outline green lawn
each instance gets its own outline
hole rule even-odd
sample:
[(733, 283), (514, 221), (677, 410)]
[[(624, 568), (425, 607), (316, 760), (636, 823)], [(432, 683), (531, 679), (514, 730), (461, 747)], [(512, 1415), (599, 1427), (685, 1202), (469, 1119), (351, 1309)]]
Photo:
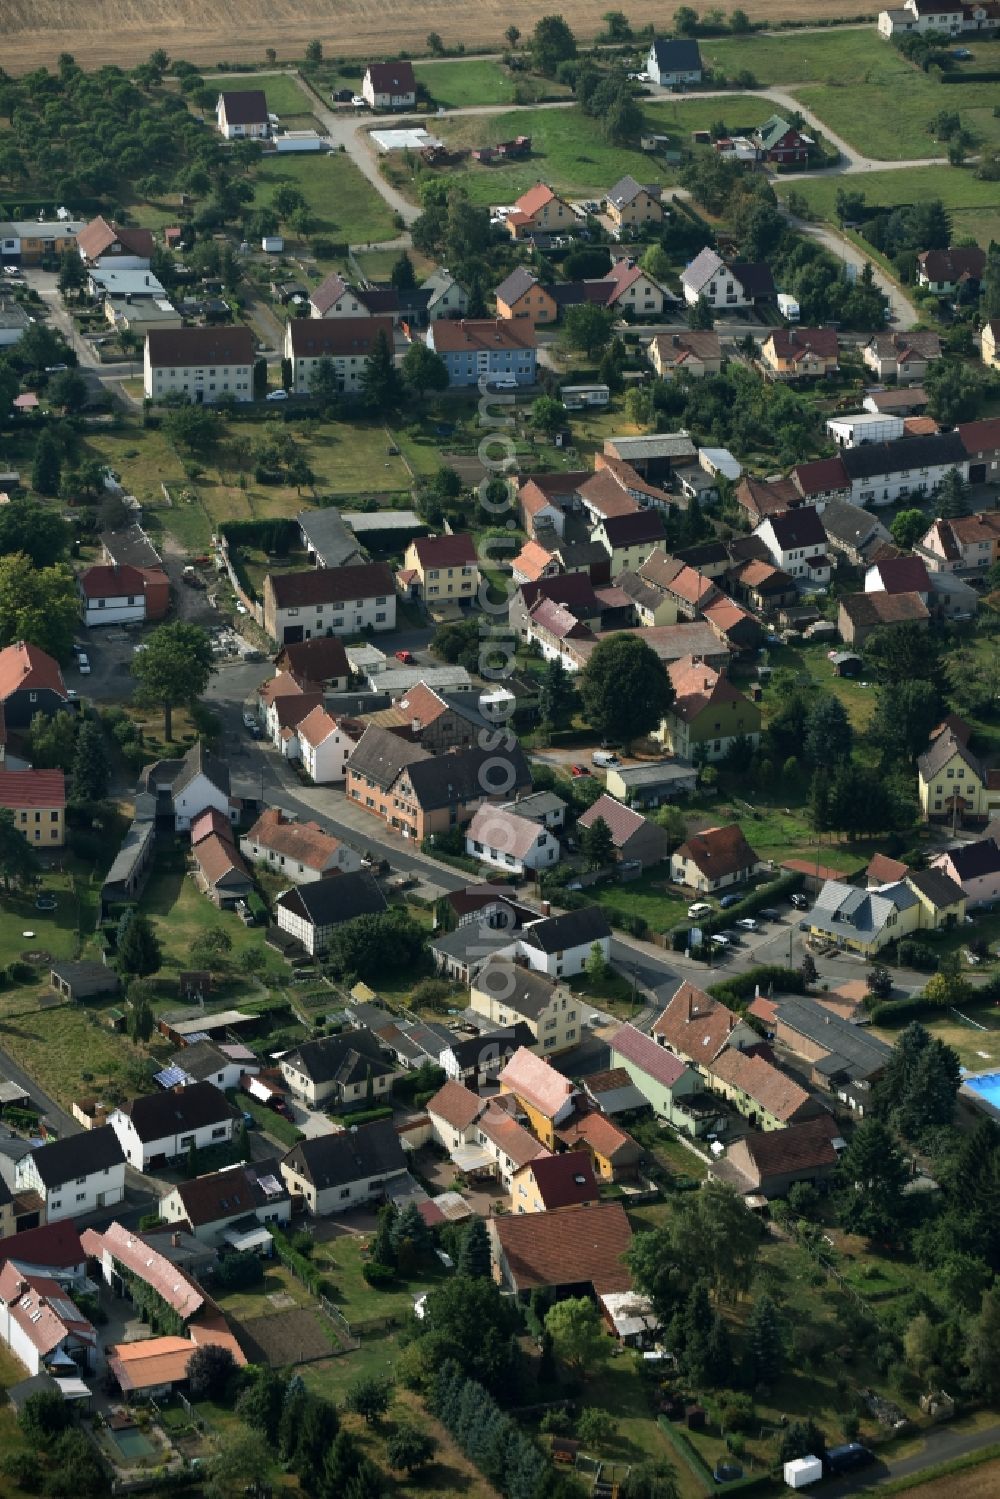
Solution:
[[(34, 893), (28, 896), (6, 891), (0, 900), (0, 967), (4, 967), (29, 951), (47, 952), (54, 958), (71, 958), (77, 954), (80, 928), (79, 899), (71, 874), (54, 872), (43, 877), (38, 892), (54, 896), (58, 903), (55, 912), (36, 910)], [(29, 931), (34, 934), (30, 937), (23, 935)], [(84, 930), (84, 939), (90, 934)]]
[(887, 49), (888, 57), (883, 69), (872, 69), (872, 80), (844, 87), (834, 83), (798, 88), (795, 96), (847, 142), (866, 155), (886, 161), (946, 156), (946, 143), (936, 140), (929, 129), (930, 121), (943, 109), (960, 111), (962, 122), (979, 144), (1000, 145), (1000, 122), (992, 113), (997, 97), (996, 84), (980, 83), (944, 88), (930, 76), (903, 63), (899, 72), (898, 54)]
[(908, 66), (892, 46), (876, 39), (870, 26), (861, 28), (850, 28), (726, 38), (705, 39), (700, 44), (703, 61), (709, 67), (730, 77), (745, 69), (750, 71), (761, 86), (788, 85), (839, 81), (844, 84), (865, 82), (871, 74), (876, 76), (894, 59)]
[[(190, 950), (195, 939), (207, 930), (222, 928), (233, 941), (228, 963), (236, 965), (241, 954), (250, 949), (259, 949), (266, 959), (265, 976), (285, 978), (287, 969), (282, 959), (264, 944), (264, 929), (244, 926), (235, 913), (219, 911), (198, 889), (192, 875), (179, 868), (167, 867), (162, 863), (154, 872), (140, 903), (140, 908), (152, 921), (163, 948), (164, 958), (161, 975), (191, 967)], [(252, 981), (244, 980), (247, 995), (259, 993)]]
[(277, 73), (262, 73), (250, 76), (233, 77), (225, 73), (205, 78), (206, 83), (233, 92), (260, 89), (264, 91), (269, 112), (279, 115), (283, 119), (287, 116), (305, 116), (311, 113), (312, 101), (304, 92), (295, 78), (289, 74)]
[[(91, 1019), (82, 1008), (66, 1006), (0, 1023), (0, 1046), (57, 1102), (67, 1110), (73, 1100), (102, 1093), (109, 1084), (128, 1097), (137, 1091), (132, 1071), (134, 1064), (147, 1056), (150, 1049), (135, 1046), (126, 1036), (115, 1033)], [(161, 1057), (173, 1048), (161, 1038), (154, 1041), (151, 1050)]]
[[(962, 1065), (972, 1072), (995, 1070), (1000, 1063), (1000, 1020), (993, 1006), (969, 1004), (961, 1006), (961, 1014), (967, 1017), (969, 1023), (963, 1022), (955, 1011), (949, 1009), (939, 1016), (922, 1016), (920, 1023), (935, 1036), (957, 1052)], [(872, 1031), (890, 1044), (896, 1041), (904, 1025), (880, 1026)]]
[(302, 193), (315, 222), (311, 233), (350, 243), (364, 243), (393, 238), (396, 232), (391, 212), (362, 173), (344, 153), (328, 153), (269, 157), (260, 162), (254, 172), (257, 188), (256, 202), (258, 206), (269, 206), (278, 188), (284, 185), (294, 187)]
[(664, 931), (675, 925), (685, 917), (690, 900), (671, 885), (662, 870), (647, 871), (640, 879), (625, 883), (611, 882), (594, 887), (586, 893), (609, 912), (610, 919), (614, 920), (614, 913), (644, 917), (653, 931)]
[[(747, 95), (735, 94), (722, 98), (700, 98), (696, 93), (688, 96), (669, 97), (657, 102), (642, 101), (647, 123), (660, 132), (666, 132), (678, 137), (677, 146), (689, 144), (691, 131), (709, 129), (715, 123), (722, 120), (731, 133), (743, 133), (768, 119), (774, 112), (774, 106), (769, 100)], [(657, 166), (656, 178), (663, 177)]]
[[(997, 184), (978, 180), (971, 171), (944, 166), (930, 166), (908, 169), (866, 173), (857, 177), (850, 185), (863, 191), (868, 205), (889, 207), (940, 198), (950, 212), (964, 212), (978, 216), (997, 212)], [(798, 180), (791, 177), (779, 178), (775, 185), (780, 196), (794, 189), (805, 197), (815, 217), (836, 223), (835, 208), (837, 190), (844, 187), (844, 180), (834, 177)]]
[(434, 105), (449, 108), (495, 104), (511, 104), (515, 102), (515, 79), (499, 62), (485, 59), (470, 59), (461, 61), (432, 61), (415, 63), (414, 70), (418, 83), (425, 86)]
[[(254, 1290), (226, 1292), (216, 1297), (219, 1305), (229, 1317), (245, 1321), (271, 1314), (277, 1309), (268, 1298), (275, 1295), (290, 1296), (297, 1307), (312, 1307), (315, 1303), (309, 1291), (282, 1265), (276, 1259), (268, 1262), (263, 1284)], [(335, 1341), (331, 1336), (331, 1342), (335, 1345)]]
[(446, 1272), (435, 1259), (436, 1269), (429, 1268), (410, 1280), (401, 1280), (389, 1287), (374, 1289), (363, 1277), (362, 1268), (367, 1237), (351, 1234), (343, 1234), (322, 1244), (317, 1244), (311, 1257), (314, 1264), (337, 1287), (333, 1299), (349, 1322), (364, 1322), (373, 1318), (405, 1318), (412, 1312), (415, 1297), (445, 1278)]

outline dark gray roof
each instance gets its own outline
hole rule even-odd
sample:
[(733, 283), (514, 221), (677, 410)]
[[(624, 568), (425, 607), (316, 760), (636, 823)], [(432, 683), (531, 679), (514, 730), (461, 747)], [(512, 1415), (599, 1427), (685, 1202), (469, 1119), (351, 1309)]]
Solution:
[(955, 904), (965, 898), (965, 893), (961, 886), (942, 870), (933, 867), (921, 870), (911, 871), (907, 877), (908, 884), (939, 908)]
[(208, 1039), (181, 1048), (170, 1057), (169, 1064), (181, 1068), (195, 1082), (210, 1080), (215, 1075), (231, 1065), (231, 1061), (218, 1045)]
[(940, 733), (934, 738), (929, 747), (917, 760), (918, 771), (925, 781), (931, 780), (956, 754), (978, 779), (982, 779), (984, 774), (981, 764), (969, 749), (958, 740), (951, 728)]
[(530, 1047), (536, 1044), (535, 1035), (524, 1021), (508, 1027), (498, 1028), (464, 1040), (452, 1040), (450, 1049), (461, 1071), (473, 1068), (482, 1073), (494, 1070), (504, 1065), (521, 1046)]
[(342, 1084), (363, 1081), (370, 1069), (373, 1075), (391, 1074), (395, 1069), (382, 1055), (377, 1038), (368, 1030), (357, 1029), (344, 1032), (339, 1035), (306, 1042), (284, 1056), (283, 1061), (318, 1084), (334, 1081)]
[(803, 506), (767, 518), (761, 525), (769, 525), (783, 551), (791, 547), (802, 547), (826, 543), (826, 534), (823, 523), (817, 510), (810, 506)]
[(476, 989), (486, 993), (509, 1009), (511, 1013), (537, 1020), (552, 1001), (557, 986), (551, 979), (521, 963), (516, 963), (507, 958), (493, 956), (481, 970), (476, 981)]
[(120, 884), (126, 884), (137, 864), (145, 857), (148, 846), (155, 838), (155, 822), (147, 820), (133, 820), (126, 834), (104, 881), (104, 888)]
[(419, 761), (431, 759), (429, 751), (395, 733), (376, 725), (368, 725), (346, 763), (351, 771), (364, 776), (384, 790), (390, 786), (403, 768)]
[(781, 999), (777, 1006), (778, 1020), (815, 1044), (822, 1046), (831, 1056), (816, 1066), (827, 1075), (843, 1070), (858, 1078), (872, 1075), (885, 1065), (891, 1053), (891, 1048), (868, 1030), (845, 1020), (813, 999), (806, 997)]
[(503, 949), (510, 949), (515, 945), (517, 934), (514, 929), (506, 930), (492, 929), (479, 920), (474, 919), (465, 922), (452, 931), (432, 936), (429, 941), (430, 950), (444, 958), (450, 958), (471, 966), (473, 971), (482, 967), (492, 954)]
[(384, 1120), (303, 1141), (292, 1148), (283, 1159), (283, 1163), (307, 1180), (318, 1190), (344, 1186), (357, 1181), (399, 1173), (406, 1169), (405, 1156), (391, 1121)]
[(509, 797), (511, 793), (531, 785), (531, 771), (523, 752), (515, 741), (506, 748), (482, 749), (475, 747), (413, 762), (407, 768), (416, 801), (424, 811), (439, 809), (493, 795)]
[(657, 39), (652, 44), (658, 66), (662, 72), (682, 72), (700, 70), (702, 66), (700, 51), (697, 41), (686, 39)]
[(1000, 871), (1000, 846), (993, 837), (988, 837), (948, 851), (948, 856), (961, 880), (978, 878)]
[(303, 538), (326, 567), (338, 567), (363, 561), (364, 557), (354, 534), (344, 522), (339, 511), (333, 507), (304, 511), (295, 516)]
[(547, 954), (552, 953), (610, 937), (611, 931), (607, 918), (601, 908), (594, 905), (539, 920), (524, 929), (521, 935), (523, 941)]
[(322, 879), (284, 891), (276, 903), (319, 928), (338, 924), (362, 915), (382, 913), (386, 908), (385, 897), (371, 874), (365, 870), (353, 872), (332, 874)]
[(735, 261), (729, 265), (730, 272), (739, 281), (748, 297), (755, 300), (764, 299), (774, 300), (776, 293), (772, 272), (767, 264)]
[(156, 568), (161, 566), (161, 557), (140, 525), (134, 524), (117, 531), (102, 532), (99, 539), (115, 566), (130, 565), (141, 568)]
[(632, 202), (642, 191), (648, 191), (655, 197), (659, 197), (659, 186), (647, 186), (638, 182), (633, 176), (627, 174), (616, 182), (607, 193), (607, 200), (619, 208)]
[(857, 547), (883, 529), (880, 522), (870, 512), (843, 499), (832, 499), (825, 504), (822, 514), (822, 524), (828, 536)]
[(67, 1182), (125, 1163), (125, 1156), (114, 1130), (109, 1124), (43, 1145), (33, 1152), (33, 1161), (40, 1177), (48, 1189), (54, 1189)]
[(122, 1111), (129, 1116), (140, 1140), (145, 1143), (237, 1118), (237, 1111), (226, 1099), (220, 1090), (208, 1082), (197, 1082), (183, 1088), (136, 1097), (122, 1106)]
[(52, 963), (50, 971), (75, 988), (84, 988), (91, 992), (116, 992), (121, 988), (120, 980), (115, 971), (95, 960), (65, 961), (56, 960)]
[(180, 773), (173, 781), (173, 791), (175, 796), (180, 793), (202, 773), (206, 776), (209, 781), (228, 797), (230, 790), (230, 774), (228, 765), (216, 755), (206, 748), (204, 741), (199, 739), (191, 747), (184, 757)]
[(538, 279), (533, 272), (523, 266), (517, 266), (496, 288), (494, 294), (498, 301), (502, 300), (509, 305), (518, 299), (535, 285)]
[(866, 479), (884, 474), (922, 469), (934, 466), (950, 465), (959, 467), (966, 462), (968, 456), (961, 438), (957, 432), (950, 432), (900, 438), (889, 442), (866, 444), (842, 450), (840, 456), (849, 477), (853, 479)]

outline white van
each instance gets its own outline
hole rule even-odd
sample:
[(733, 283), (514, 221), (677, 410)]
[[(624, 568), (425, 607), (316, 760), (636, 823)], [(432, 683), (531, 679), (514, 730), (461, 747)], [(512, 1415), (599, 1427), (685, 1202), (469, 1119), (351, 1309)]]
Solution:
[(591, 760), (592, 764), (600, 768), (612, 768), (617, 767), (620, 763), (617, 756), (613, 752), (604, 750), (598, 750), (592, 753)]
[(691, 905), (688, 909), (687, 914), (689, 918), (695, 918), (712, 913), (712, 908), (710, 904), (703, 902), (698, 902)]

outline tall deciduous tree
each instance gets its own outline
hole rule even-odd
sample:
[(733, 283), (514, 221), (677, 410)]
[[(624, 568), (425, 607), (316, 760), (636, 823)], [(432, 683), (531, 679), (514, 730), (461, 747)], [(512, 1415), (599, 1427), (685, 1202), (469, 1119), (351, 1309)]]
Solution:
[(74, 575), (66, 564), (61, 563), (38, 569), (22, 552), (0, 558), (0, 647), (24, 639), (63, 662), (68, 656), (79, 617), (79, 596)]
[(590, 656), (580, 676), (580, 695), (588, 722), (605, 737), (619, 737), (626, 745), (657, 728), (674, 698), (673, 688), (661, 661), (639, 636), (621, 633), (613, 635), (601, 641)]
[(576, 56), (577, 48), (574, 34), (561, 15), (547, 15), (538, 19), (529, 44), (535, 69), (548, 77), (554, 75), (559, 64)]
[(556, 1353), (577, 1373), (590, 1373), (607, 1359), (610, 1349), (610, 1345), (602, 1325), (595, 1303), (587, 1297), (563, 1299), (551, 1307), (545, 1318), (545, 1328), (551, 1334)]
[(16, 826), (12, 813), (6, 809), (0, 809), (0, 875), (8, 892), (13, 888), (22, 888), (30, 883), (38, 874), (40, 865), (36, 852)]
[(416, 339), (409, 347), (403, 357), (402, 364), (402, 376), (407, 385), (421, 398), (429, 391), (442, 391), (448, 388), (449, 380), (447, 367), (443, 359), (425, 344)]
[(593, 303), (584, 303), (568, 307), (563, 322), (563, 339), (569, 348), (583, 351), (590, 358), (609, 343), (614, 322), (614, 313)]
[(162, 625), (151, 634), (144, 650), (133, 657), (132, 671), (140, 684), (142, 696), (147, 702), (161, 705), (164, 713), (164, 737), (168, 741), (172, 740), (172, 711), (175, 706), (191, 704), (204, 693), (214, 669), (214, 663), (209, 636), (201, 627), (179, 620)]
[(910, 762), (925, 750), (931, 730), (941, 721), (943, 709), (941, 693), (933, 682), (917, 679), (908, 679), (900, 682), (887, 682), (878, 688), (876, 709), (869, 726), (869, 737), (880, 749), (886, 760), (903, 759)]
[(39, 504), (26, 497), (19, 497), (0, 508), (0, 554), (21, 553), (29, 557), (37, 568), (50, 566), (63, 558), (67, 552), (70, 538), (70, 528), (56, 510)]

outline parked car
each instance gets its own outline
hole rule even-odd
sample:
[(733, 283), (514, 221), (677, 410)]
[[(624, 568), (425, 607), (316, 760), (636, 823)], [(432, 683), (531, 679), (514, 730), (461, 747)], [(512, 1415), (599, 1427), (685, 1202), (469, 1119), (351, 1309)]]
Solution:
[(574, 778), (585, 777), (589, 775), (590, 771), (584, 766), (577, 764), (571, 765), (571, 773)]
[(91, 665), (89, 660), (89, 656), (85, 653), (81, 652), (78, 657), (78, 668), (82, 676), (91, 674)]
[(255, 925), (255, 919), (247, 904), (244, 900), (238, 900), (235, 904), (235, 908), (237, 913), (244, 925), (249, 927)]
[(765, 908), (758, 911), (758, 916), (764, 920), (773, 921), (779, 921), (781, 918), (780, 912), (772, 908)]
[(791, 895), (790, 900), (793, 907), (797, 910), (804, 911), (809, 909), (810, 903), (807, 896), (799, 892), (796, 892)]
[(710, 935), (709, 942), (715, 946), (725, 949), (731, 945), (729, 938), (721, 933)]
[(249, 711), (245, 711), (242, 716), (243, 724), (249, 731), (258, 726), (258, 721), (255, 715)]
[(281, 389), (268, 392), (265, 399), (270, 402), (287, 400), (289, 395), (287, 391)]
[(860, 1443), (854, 1442), (833, 1448), (828, 1450), (826, 1457), (827, 1468), (831, 1474), (839, 1475), (855, 1471), (875, 1462), (875, 1454)]
[(687, 912), (688, 918), (695, 918), (712, 913), (712, 909), (711, 905), (705, 902), (696, 902), (689, 907)]
[(613, 752), (604, 750), (598, 750), (592, 753), (591, 760), (592, 764), (600, 768), (613, 768), (618, 766), (620, 762), (617, 756)]
[(740, 894), (731, 893), (723, 896), (720, 900), (720, 909), (727, 910), (740, 903), (743, 898)]
[(754, 918), (749, 917), (739, 919), (735, 922), (736, 927), (746, 931), (754, 932), (758, 930), (758, 923)]
[(395, 659), (406, 665), (414, 664), (414, 658), (411, 652), (406, 649), (400, 649), (395, 652)]

